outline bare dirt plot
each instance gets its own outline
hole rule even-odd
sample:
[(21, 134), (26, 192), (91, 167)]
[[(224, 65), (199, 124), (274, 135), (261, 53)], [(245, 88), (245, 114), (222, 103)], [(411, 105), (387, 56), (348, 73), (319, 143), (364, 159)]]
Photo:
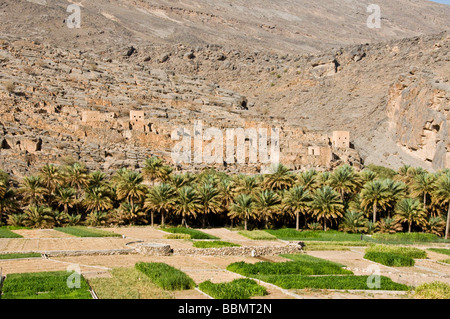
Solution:
[(23, 229), (21, 230), (14, 230), (14, 232), (24, 237), (25, 238), (31, 239), (50, 238), (65, 238), (69, 237), (73, 238), (75, 236), (51, 229), (43, 229), (31, 230)]
[[(69, 266), (73, 266), (75, 264), (59, 262), (42, 258), (32, 258), (30, 259), (26, 259), (4, 260), (0, 261), (0, 266), (2, 269), (3, 274), (22, 273), (36, 272), (59, 271), (63, 271), (67, 270)], [(90, 267), (82, 265), (79, 265), (82, 273), (86, 272), (87, 273), (94, 271), (98, 271), (101, 269), (94, 267)]]
[(427, 254), (429, 259), (437, 261), (446, 259), (450, 258), (448, 255), (437, 253), (432, 251), (426, 250)]
[(13, 239), (0, 239), (0, 252), (26, 252), (33, 251), (38, 249), (38, 243), (39, 239), (31, 239), (15, 238)]
[(177, 291), (174, 292), (175, 299), (210, 299), (207, 296), (196, 290), (192, 289), (191, 290), (187, 290)]
[(41, 251), (57, 251), (96, 250), (122, 249), (127, 248), (126, 244), (129, 240), (121, 238), (110, 238), (106, 237), (98, 238), (87, 238), (72, 237), (68, 238), (46, 238), (24, 239), (20, 238), (16, 239), (0, 239), (0, 252), (18, 252)]
[(138, 239), (142, 240), (157, 239), (163, 239), (166, 234), (169, 234), (150, 226), (135, 226), (133, 227), (124, 227), (106, 228), (103, 230), (109, 231), (123, 235), (124, 235), (130, 239)]

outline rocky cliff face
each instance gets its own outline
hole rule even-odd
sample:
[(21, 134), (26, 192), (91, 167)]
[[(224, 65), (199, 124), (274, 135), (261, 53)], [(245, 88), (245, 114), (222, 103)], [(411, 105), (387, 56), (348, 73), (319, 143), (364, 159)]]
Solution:
[(413, 70), (408, 74), (401, 76), (398, 80), (389, 90), (389, 101), (386, 109), (389, 120), (389, 126), (396, 142), (413, 156), (423, 161), (434, 169), (450, 168), (450, 133), (449, 129), (450, 117), (450, 83), (437, 79), (434, 75)]

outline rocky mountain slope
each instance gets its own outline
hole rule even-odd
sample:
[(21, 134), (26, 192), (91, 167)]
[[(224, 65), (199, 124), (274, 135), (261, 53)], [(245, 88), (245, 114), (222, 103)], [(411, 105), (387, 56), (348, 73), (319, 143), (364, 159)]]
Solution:
[[(68, 29), (65, 24), (67, 1), (48, 0), (8, 1), (0, 3), (0, 80), (3, 85), (0, 95), (0, 156), (4, 168), (19, 176), (48, 162), (57, 162), (67, 158), (84, 161), (90, 168), (113, 169), (122, 166), (138, 167), (146, 156), (156, 154), (170, 160), (171, 134), (178, 127), (192, 127), (195, 120), (202, 120), (206, 126), (220, 127), (281, 126), (281, 161), (294, 169), (313, 167), (326, 168), (344, 162), (360, 167), (362, 163), (374, 163), (396, 168), (404, 164), (423, 166), (431, 170), (449, 167), (450, 37), (448, 30), (449, 7), (425, 1), (379, 1), (383, 16), (381, 29), (369, 29), (366, 25), (366, 1), (279, 1), (275, 2), (207, 1), (82, 1), (82, 29)], [(332, 131), (350, 131), (351, 148), (341, 149), (331, 146)], [(146, 121), (135, 123), (129, 111), (142, 111)], [(260, 171), (256, 164), (250, 171)], [(248, 170), (235, 166), (236, 171)]]
[[(136, 45), (146, 42), (155, 45), (180, 43), (194, 45), (217, 44), (241, 50), (271, 50), (279, 53), (312, 52), (353, 44), (383, 41), (439, 32), (449, 28), (450, 7), (425, 0), (380, 0), (375, 3), (381, 8), (381, 29), (368, 29), (366, 22), (371, 13), (366, 10), (373, 1), (367, 0), (284, 0), (280, 1), (260, 0), (226, 0), (222, 1), (208, 0), (97, 0), (68, 1), (64, 0), (4, 0), (0, 5), (0, 30), (19, 36), (31, 36), (40, 40), (44, 39), (57, 46), (76, 47), (82, 50), (89, 48), (104, 48), (129, 44)], [(76, 30), (66, 28), (64, 22), (70, 14), (65, 11), (71, 2), (81, 5), (81, 28)]]

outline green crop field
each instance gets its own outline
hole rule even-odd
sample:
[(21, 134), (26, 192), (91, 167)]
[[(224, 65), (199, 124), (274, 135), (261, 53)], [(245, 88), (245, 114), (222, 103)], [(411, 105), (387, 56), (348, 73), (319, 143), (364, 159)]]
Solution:
[(364, 258), (372, 261), (380, 263), (387, 266), (402, 267), (407, 267), (414, 266), (415, 263), (414, 259), (423, 259), (427, 258), (426, 251), (416, 248), (406, 247), (402, 247), (383, 245), (376, 245), (366, 248)]
[(54, 228), (55, 230), (69, 234), (78, 237), (121, 237), (121, 235), (116, 233), (107, 231), (100, 229), (88, 227), (77, 226), (73, 226), (71, 227), (60, 227)]
[(266, 232), (262, 230), (258, 230), (248, 231), (242, 230), (244, 231), (239, 231), (238, 234), (239, 234), (253, 240), (275, 240), (278, 238), (277, 237)]
[(281, 255), (284, 257), (292, 259), (294, 261), (282, 262), (258, 262), (254, 264), (251, 264), (243, 262), (238, 262), (231, 264), (227, 267), (227, 270), (235, 272), (242, 275), (252, 277), (258, 275), (285, 275), (289, 274), (308, 275), (344, 274), (352, 274), (352, 272), (348, 270), (342, 269), (342, 265), (321, 259), (306, 255)]
[(89, 287), (83, 276), (80, 275), (80, 288), (69, 288), (67, 282), (71, 273), (61, 271), (59, 272), (46, 272), (36, 273), (14, 274), (7, 275), (3, 285), (1, 298), (4, 299), (93, 299), (89, 291)]
[(126, 268), (115, 268), (111, 270), (111, 277), (102, 278), (102, 277), (89, 279), (89, 283), (96, 293), (99, 299), (174, 299), (173, 293), (161, 288), (152, 282), (150, 278), (149, 278), (133, 267), (128, 267)]
[(413, 258), (407, 256), (403, 256), (398, 254), (383, 252), (367, 252), (364, 256), (365, 259), (380, 263), (381, 264), (388, 266), (399, 267), (411, 267), (415, 265), (415, 262)]
[(41, 257), (41, 254), (39, 253), (12, 253), (8, 254), (0, 254), (0, 260), (11, 259), (15, 259), (32, 258), (36, 258)]
[[(356, 242), (361, 241), (361, 234), (353, 234), (332, 230), (326, 231), (312, 231), (310, 230), (300, 231), (290, 228), (282, 228), (284, 229), (270, 230), (264, 230), (280, 239), (285, 240), (300, 240), (329, 241), (354, 241)], [(363, 235), (363, 239), (367, 238)]]
[(450, 299), (450, 285), (446, 283), (437, 281), (434, 282), (421, 284), (417, 288), (416, 286), (414, 297), (418, 299)]
[(203, 282), (199, 285), (199, 289), (212, 297), (216, 299), (248, 299), (255, 296), (262, 296), (267, 295), (267, 290), (263, 287), (259, 285), (256, 281), (249, 279), (236, 279), (231, 282), (225, 283), (213, 283), (210, 281)]
[(197, 248), (213, 248), (232, 247), (240, 247), (240, 245), (228, 242), (222, 241), (197, 241), (193, 243), (193, 246)]
[(179, 233), (191, 235), (190, 236), (191, 239), (219, 239), (218, 237), (210, 235), (195, 229), (179, 227), (174, 227), (170, 228), (162, 228), (163, 231), (176, 234)]
[(24, 237), (6, 228), (0, 228), (0, 238), (22, 238)]
[(417, 248), (409, 247), (392, 246), (384, 245), (373, 245), (364, 250), (367, 252), (382, 252), (396, 254), (400, 255), (417, 259), (423, 259), (427, 258), (427, 254), (426, 251)]
[(436, 243), (445, 242), (450, 243), (450, 239), (446, 240), (437, 236), (437, 235), (426, 233), (399, 233), (391, 234), (377, 233), (367, 240), (377, 243), (400, 244), (409, 244), (432, 243)]
[(164, 263), (148, 263), (140, 262), (135, 265), (135, 268), (147, 276), (153, 283), (166, 290), (183, 290), (190, 289), (194, 288), (195, 284), (193, 280), (187, 275), (183, 272), (175, 268)]

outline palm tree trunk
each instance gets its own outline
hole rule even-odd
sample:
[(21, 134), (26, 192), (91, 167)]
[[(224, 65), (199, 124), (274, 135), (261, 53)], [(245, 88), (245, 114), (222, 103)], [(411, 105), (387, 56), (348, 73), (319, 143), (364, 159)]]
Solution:
[(161, 227), (164, 227), (165, 225), (165, 219), (164, 210), (162, 210), (161, 213)]
[(299, 213), (300, 212), (296, 211), (296, 230), (299, 231)]
[(377, 208), (376, 204), (374, 204), (373, 209), (373, 223), (377, 222), (376, 221)]
[(426, 201), (426, 193), (424, 193), (424, 197), (423, 202), (424, 210), (425, 214), (427, 212)]
[(450, 203), (449, 201), (449, 205), (447, 217), (446, 227), (445, 234), (445, 238), (447, 241), (448, 237), (450, 222)]
[(268, 229), (268, 222), (269, 218), (266, 214), (265, 221), (265, 229)]
[(411, 233), (411, 229), (412, 221), (410, 221), (409, 224), (408, 233)]
[(324, 218), (324, 231), (327, 231), (326, 224), (326, 218)]
[(151, 214), (151, 225), (153, 228), (154, 224), (154, 213), (152, 209)]
[(184, 212), (182, 215), (182, 221), (181, 225), (184, 226), (182, 225), (186, 225), (186, 218)]
[(202, 217), (202, 228), (206, 228), (206, 217), (207, 211), (205, 210)]
[(245, 216), (244, 221), (244, 229), (247, 230), (247, 219)]

